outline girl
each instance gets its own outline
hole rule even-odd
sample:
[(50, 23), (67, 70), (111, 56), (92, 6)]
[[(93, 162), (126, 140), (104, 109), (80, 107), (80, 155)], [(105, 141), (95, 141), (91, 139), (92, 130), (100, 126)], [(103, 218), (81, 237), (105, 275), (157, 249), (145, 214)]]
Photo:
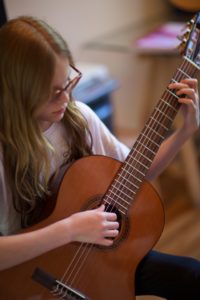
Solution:
[[(43, 21), (30, 17), (20, 17), (10, 21), (0, 29), (0, 233), (0, 269), (3, 270), (21, 263), (70, 242), (76, 241), (109, 246), (114, 242), (107, 237), (116, 237), (118, 233), (118, 224), (116, 214), (111, 212), (106, 212), (103, 205), (96, 209), (76, 213), (65, 219), (56, 222), (44, 228), (32, 232), (20, 233), (20, 229), (33, 224), (39, 216), (44, 204), (45, 195), (49, 194), (48, 184), (50, 176), (58, 171), (59, 167), (64, 164), (68, 164), (84, 156), (92, 154), (100, 154), (112, 157), (122, 161), (126, 158), (129, 150), (115, 138), (87, 106), (72, 99), (71, 91), (81, 77), (81, 73), (76, 69), (70, 52), (66, 43), (59, 34)], [(136, 294), (152, 294), (170, 299), (187, 299), (197, 299), (200, 294), (200, 263), (196, 260), (189, 258), (176, 257), (152, 251), (142, 260), (137, 270), (136, 279)], [(186, 95), (178, 100), (182, 105), (184, 116), (184, 123), (182, 127), (163, 143), (147, 175), (147, 179), (151, 180), (160, 174), (176, 154), (185, 141), (199, 128), (199, 100), (197, 79), (185, 79), (178, 83), (171, 84), (169, 88), (177, 90), (177, 95)], [(72, 71), (77, 73), (74, 78), (69, 78)]]

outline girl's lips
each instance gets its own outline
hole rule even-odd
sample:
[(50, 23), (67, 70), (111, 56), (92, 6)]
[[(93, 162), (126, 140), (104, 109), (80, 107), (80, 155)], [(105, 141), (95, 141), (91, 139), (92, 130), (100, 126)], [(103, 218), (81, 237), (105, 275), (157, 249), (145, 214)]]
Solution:
[(63, 108), (57, 111), (56, 111), (52, 113), (57, 115), (58, 114), (63, 114), (65, 112), (65, 108)]

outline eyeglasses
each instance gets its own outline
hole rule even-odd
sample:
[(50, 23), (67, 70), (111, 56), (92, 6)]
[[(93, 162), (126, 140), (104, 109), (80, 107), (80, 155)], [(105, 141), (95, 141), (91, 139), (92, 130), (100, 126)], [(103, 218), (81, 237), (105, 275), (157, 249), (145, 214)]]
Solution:
[(65, 87), (61, 89), (57, 89), (54, 94), (51, 100), (51, 101), (55, 101), (59, 99), (60, 95), (64, 92), (66, 92), (70, 93), (73, 89), (78, 83), (82, 76), (82, 73), (75, 67), (71, 65), (70, 64), (69, 74), (67, 82)]

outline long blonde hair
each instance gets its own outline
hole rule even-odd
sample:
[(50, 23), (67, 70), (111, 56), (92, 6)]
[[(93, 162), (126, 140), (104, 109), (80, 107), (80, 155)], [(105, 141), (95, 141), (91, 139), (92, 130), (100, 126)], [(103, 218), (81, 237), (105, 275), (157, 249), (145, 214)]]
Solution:
[[(56, 55), (65, 56), (73, 66), (73, 60), (68, 47), (64, 39), (45, 22), (32, 17), (19, 17), (8, 22), (0, 29), (0, 141), (2, 149), (4, 164), (7, 180), (13, 196), (13, 204), (15, 208), (22, 216), (22, 226), (26, 226), (30, 223), (33, 223), (36, 218), (44, 200), (44, 195), (48, 193), (48, 183), (50, 172), (50, 165), (48, 160), (47, 150), (51, 149), (51, 145), (47, 143), (35, 119), (35, 115), (38, 110), (49, 98), (51, 86), (55, 68)], [(69, 133), (68, 147), (69, 149), (67, 157), (69, 161), (91, 154), (91, 145), (88, 145), (86, 136), (89, 131), (85, 120), (77, 108), (72, 97), (62, 121)]]

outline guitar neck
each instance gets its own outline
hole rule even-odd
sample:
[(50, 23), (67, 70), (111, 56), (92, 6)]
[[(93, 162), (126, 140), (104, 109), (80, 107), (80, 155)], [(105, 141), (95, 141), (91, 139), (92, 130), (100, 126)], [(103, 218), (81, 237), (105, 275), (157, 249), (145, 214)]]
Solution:
[[(178, 101), (178, 97), (174, 91), (166, 88), (160, 99), (154, 109), (137, 139), (127, 158), (116, 175), (113, 182), (110, 187), (103, 200), (104, 203), (113, 205), (113, 201), (119, 205), (122, 213), (126, 214), (131, 203), (132, 202), (146, 175), (161, 144), (165, 138), (168, 131), (170, 129), (179, 109), (180, 105)], [(171, 81), (172, 82), (179, 82), (181, 79), (194, 77), (198, 69), (196, 65), (186, 57), (183, 57), (182, 63), (177, 69)]]

